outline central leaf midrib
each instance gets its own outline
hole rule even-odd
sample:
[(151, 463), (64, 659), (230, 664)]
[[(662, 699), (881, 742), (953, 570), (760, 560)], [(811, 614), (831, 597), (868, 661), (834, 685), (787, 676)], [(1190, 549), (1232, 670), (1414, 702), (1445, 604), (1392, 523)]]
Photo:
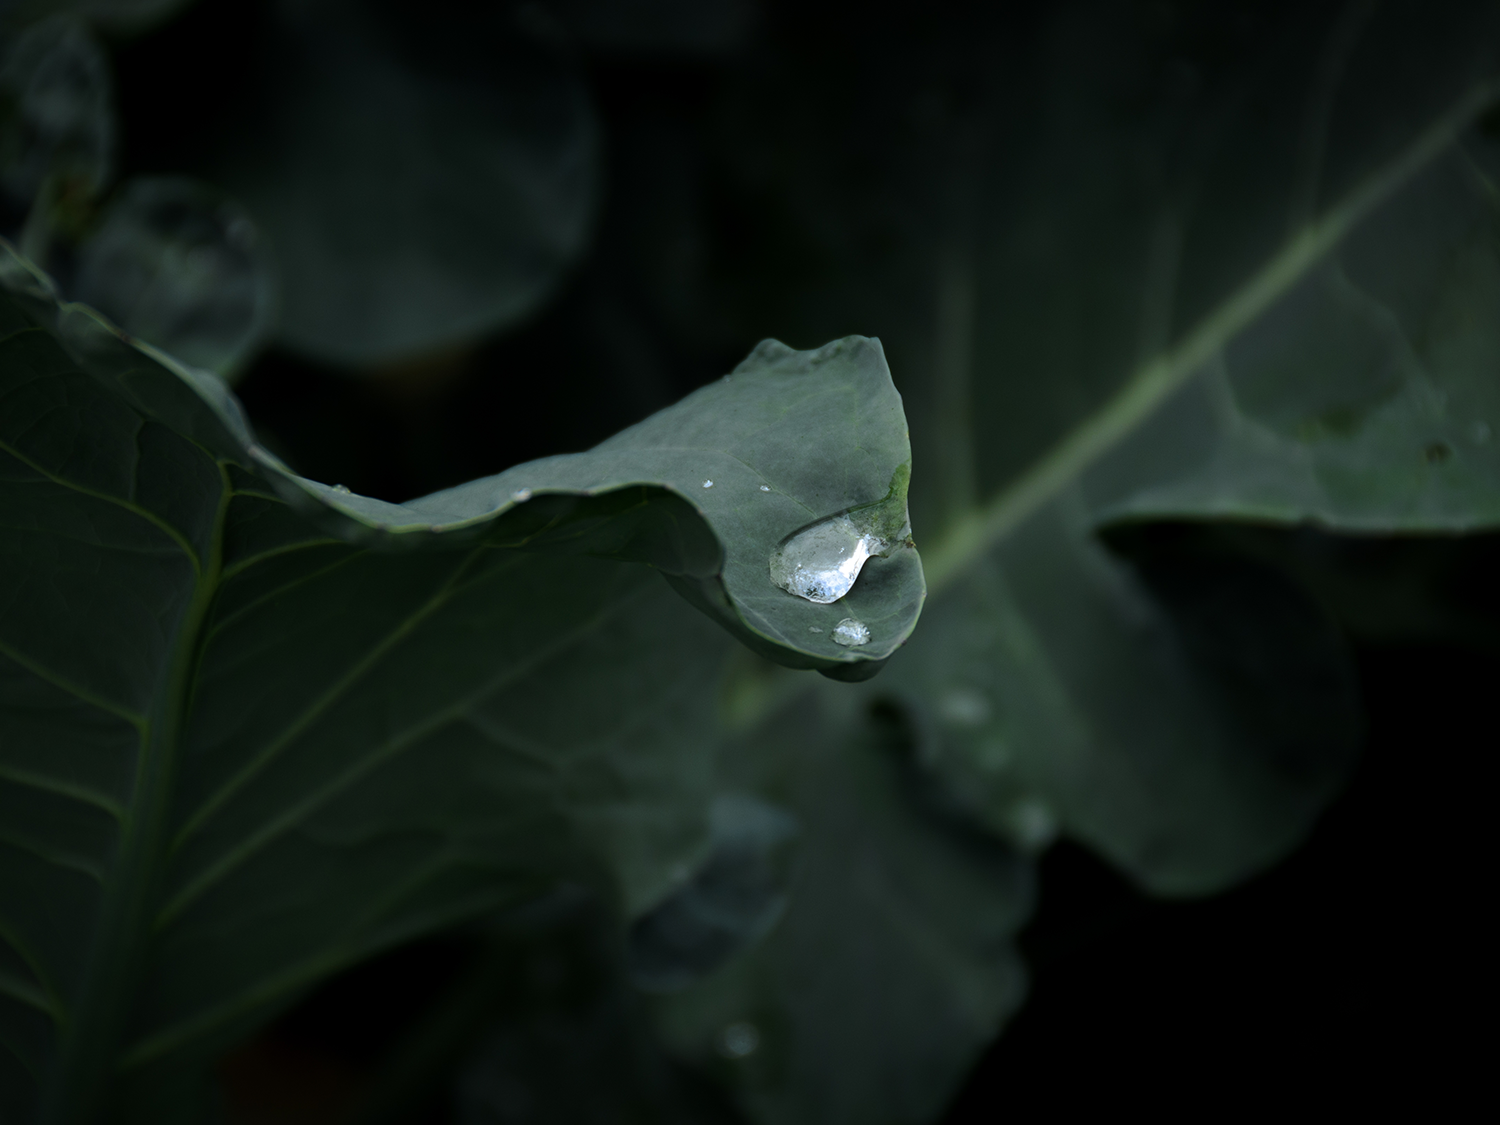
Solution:
[(144, 724), (134, 787), (122, 827), (118, 856), (106, 885), (73, 1020), (60, 1034), (59, 1058), (42, 1093), (39, 1121), (46, 1125), (84, 1125), (102, 1111), (112, 1083), (118, 1045), (136, 997), (136, 983), (150, 931), (150, 903), (163, 867), (175, 760), (198, 660), (204, 626), (218, 589), (226, 518), (233, 491), (224, 464), (217, 464), (220, 485), (210, 539), (210, 556), (196, 575), (193, 594), (171, 648), (165, 681)]
[[(442, 725), (461, 718), (476, 705), (576, 644), (641, 598), (649, 584), (643, 581), (635, 588), (601, 605), (598, 611), (529, 655), (527, 659), (504, 669), (459, 700), (378, 748), (307, 800), (281, 832), (299, 821), (306, 812), (342, 790), (347, 782), (390, 759)], [(348, 940), (368, 919), (347, 927), (345, 946), (312, 955), (305, 962), (258, 980), (209, 1009), (194, 1013), (153, 1033), (128, 1049), (120, 1063), (122, 1068), (135, 1067), (162, 1055), (190, 1036), (199, 1034), (315, 977), (330, 965), (345, 965), (363, 945)], [(446, 859), (436, 865), (438, 871), (450, 865)], [(197, 887), (193, 898), (209, 887)], [(383, 907), (365, 914), (378, 916)], [(557, 763), (548, 759), (545, 764), (555, 768)], [(164, 917), (158, 919), (158, 927), (166, 923)], [(457, 916), (468, 916), (466, 907)], [(236, 862), (246, 857), (237, 854)]]

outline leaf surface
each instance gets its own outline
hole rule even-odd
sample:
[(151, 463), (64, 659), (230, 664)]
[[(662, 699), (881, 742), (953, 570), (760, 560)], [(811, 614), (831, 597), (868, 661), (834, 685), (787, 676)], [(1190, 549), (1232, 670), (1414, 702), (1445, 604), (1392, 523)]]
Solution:
[(1022, 1001), (1026, 978), (1012, 939), (1030, 912), (1032, 870), (1021, 854), (949, 817), (910, 756), (914, 748), (899, 716), (880, 708), (870, 713), (849, 692), (829, 688), (822, 699), (803, 700), (726, 754), (730, 778), (786, 800), (804, 826), (788, 891), (789, 905), (775, 929), (743, 956), (657, 1004), (657, 1021), (671, 1049), (726, 1081), (752, 1120), (917, 1123), (935, 1119), (964, 1071)]
[[(911, 502), (931, 592), (921, 628), (860, 697), (895, 709), (910, 730), (918, 776), (938, 789), (950, 818), (1036, 851), (1063, 832), (1091, 845), (1151, 891), (1202, 895), (1265, 869), (1296, 847), (1348, 776), (1362, 735), (1354, 673), (1336, 627), (1301, 589), (1242, 556), (1187, 553), (1122, 557), (1100, 535), (1123, 521), (1229, 518), (1316, 522), (1358, 531), (1452, 531), (1494, 526), (1490, 142), (1472, 127), (1495, 98), (1495, 8), (1484, 4), (1303, 6), (1140, 10), (1085, 3), (1059, 5), (1025, 26), (979, 16), (926, 42), (869, 32), (835, 61), (793, 47), (733, 109), (742, 181), (787, 216), (761, 239), (781, 256), (792, 242), (806, 265), (767, 302), (777, 323), (814, 337), (836, 324), (876, 323), (899, 376), (917, 455)], [(864, 852), (835, 864), (839, 882), (797, 884), (780, 928), (750, 953), (666, 1003), (665, 1032), (676, 1048), (707, 1060), (733, 1021), (754, 1023), (766, 1044), (738, 1061), (717, 1061), (757, 1122), (931, 1119), (956, 1085), (967, 1046), (948, 1040), (953, 1069), (918, 1078), (908, 1028), (944, 1026), (919, 982), (929, 962), (903, 955), (840, 994), (875, 926), (851, 901)], [(782, 708), (796, 685), (745, 671), (736, 683), (752, 714)], [(920, 1113), (894, 1089), (906, 1080), (932, 1099)], [(958, 980), (972, 963), (952, 947), (939, 963)], [(942, 905), (926, 900), (914, 914), (941, 928)], [(910, 998), (876, 1015), (870, 1007), (883, 992)], [(795, 805), (811, 840), (821, 814)]]
[(127, 341), (88, 308), (57, 303), (44, 279), (10, 258), (0, 346), (4, 527), (0, 652), (5, 698), (0, 790), (16, 811), (6, 819), (0, 1004), (11, 1052), (34, 1081), (6, 1087), (19, 1115), (39, 1084), (46, 1121), (82, 1120), (118, 1069), (124, 1105), (142, 1108), (173, 1069), (209, 1057), (326, 974), (386, 946), (525, 896), (565, 875), (605, 882), (630, 914), (656, 902), (704, 847), (720, 674), (729, 639), (649, 573), (652, 567), (691, 584), (731, 629), (800, 667), (877, 666), (912, 628), (921, 602), (920, 562), (911, 548), (868, 564), (872, 589), (909, 592), (896, 607), (870, 602), (892, 625), (867, 651), (821, 648), (795, 619), (830, 612), (771, 587), (767, 559), (809, 516), (882, 500), (909, 457), (900, 407), (877, 343), (855, 338), (809, 354), (767, 344), (733, 375), (589, 453), (544, 460), (402, 506), (361, 497), (297, 477), (258, 447), (222, 382)]

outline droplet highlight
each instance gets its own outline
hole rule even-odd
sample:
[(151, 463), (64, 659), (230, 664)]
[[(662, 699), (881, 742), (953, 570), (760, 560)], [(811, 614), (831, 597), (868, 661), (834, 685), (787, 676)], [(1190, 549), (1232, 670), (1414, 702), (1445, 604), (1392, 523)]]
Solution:
[(862, 532), (849, 516), (841, 515), (806, 528), (780, 546), (770, 558), (771, 581), (787, 592), (819, 604), (833, 603), (849, 593), (868, 558), (885, 554), (891, 546), (888, 541), (872, 533)]
[(713, 487), (714, 483), (711, 479), (704, 479), (702, 486), (705, 490)]
[(515, 490), (510, 493), (510, 498), (513, 503), (523, 503), (530, 500), (533, 494), (532, 489), (523, 487)]
[(845, 618), (839, 622), (833, 631), (832, 638), (835, 642), (846, 647), (857, 647), (869, 643), (871, 636), (868, 626), (854, 618)]
[(991, 709), (988, 699), (981, 693), (967, 688), (957, 688), (948, 692), (939, 700), (937, 709), (940, 718), (945, 724), (961, 728), (980, 728), (990, 719)]
[(755, 1025), (746, 1021), (737, 1021), (724, 1026), (718, 1037), (718, 1051), (724, 1058), (735, 1059), (743, 1058), (751, 1054), (759, 1047), (760, 1035)]

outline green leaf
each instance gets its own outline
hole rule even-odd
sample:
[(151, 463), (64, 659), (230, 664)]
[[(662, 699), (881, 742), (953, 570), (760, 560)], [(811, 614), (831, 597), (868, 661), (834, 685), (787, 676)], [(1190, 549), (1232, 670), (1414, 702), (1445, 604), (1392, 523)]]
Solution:
[(1500, 442), (1491, 441), (1500, 412), (1500, 185), (1494, 176), (1500, 143), (1473, 129), (1349, 237), (1261, 318), (1229, 343), (1207, 370), (1088, 476), (1086, 487), (1099, 519), (1226, 517), (1288, 522), (1306, 520), (1350, 531), (1462, 531), (1500, 525)]
[(255, 71), (260, 85), (242, 92), (246, 118), (216, 138), (220, 150), (205, 172), (243, 202), (271, 243), (284, 290), (280, 340), (313, 359), (349, 366), (371, 365), (469, 341), (517, 322), (538, 308), (585, 245), (598, 196), (599, 158), (594, 116), (580, 77), (537, 9), (501, 6), (479, 12), (446, 3), (420, 13), (403, 5), (338, 3), (281, 6)]
[[(1200, 892), (1244, 878), (1292, 848), (1337, 787), (1357, 737), (1346, 661), (1317, 612), (1266, 576), (1218, 576), (1259, 590), (1240, 613), (1174, 604), (1148, 573), (1108, 554), (1095, 535), (1119, 519), (1231, 517), (1321, 521), (1362, 530), (1475, 529), (1495, 520), (1490, 414), (1492, 197), (1489, 142), (1466, 131), (1496, 96), (1493, 5), (1455, 2), (1417, 13), (1388, 6), (1240, 14), (1188, 5), (1157, 18), (1106, 4), (1064, 4), (1023, 32), (976, 15), (898, 65), (886, 39), (816, 70), (786, 65), (738, 108), (737, 129), (760, 125), (758, 169), (787, 169), (773, 197), (792, 228), (804, 258), (828, 264), (778, 288), (774, 314), (789, 332), (875, 322), (900, 376), (918, 459), (911, 502), (932, 594), (929, 622), (878, 684), (898, 693), (926, 731), (937, 769), (984, 823), (1039, 846), (1056, 827), (1088, 841), (1159, 891)], [(1289, 664), (1313, 691), (1224, 666), (1195, 637), (1205, 612), (1263, 645), (1307, 643), (1317, 659)], [(1318, 764), (1281, 769), (1278, 728), (1247, 723), (1243, 696), (1257, 682), (1265, 714), (1289, 699), (1325, 740)], [(1327, 279), (1335, 269), (1370, 297), (1356, 318), (1329, 306)], [(964, 733), (942, 716), (989, 715)], [(1258, 634), (1251, 605), (1276, 603)]]
[(1023, 999), (1025, 975), (1012, 940), (1031, 909), (1031, 868), (1020, 855), (947, 815), (939, 800), (923, 804), (927, 781), (910, 756), (914, 746), (898, 715), (884, 707), (863, 713), (848, 693), (830, 689), (783, 712), (773, 723), (725, 750), (726, 771), (790, 804), (803, 824), (785, 915), (766, 939), (720, 970), (657, 1003), (658, 1023), (671, 1050), (727, 1081), (752, 1121), (925, 1123), (936, 1118), (963, 1074)]
[(39, 1090), (45, 1122), (83, 1121), (108, 1096), (150, 1120), (149, 1100), (172, 1071), (203, 1062), (324, 975), (388, 945), (526, 896), (566, 875), (600, 880), (631, 915), (659, 900), (703, 850), (726, 637), (649, 574), (654, 568), (689, 586), (734, 631), (794, 665), (834, 670), (877, 665), (909, 634), (921, 601), (920, 561), (909, 547), (868, 563), (857, 590), (896, 590), (902, 611), (861, 598), (869, 618), (890, 624), (866, 649), (842, 650), (807, 630), (839, 607), (808, 604), (770, 585), (769, 556), (807, 519), (882, 501), (909, 458), (900, 406), (877, 343), (854, 337), (809, 354), (765, 344), (737, 372), (587, 453), (546, 459), (400, 506), (298, 478), (258, 446), (222, 382), (127, 341), (85, 306), (58, 303), (44, 279), (10, 257), (0, 333), (0, 501), (6, 530), (0, 562), (0, 781), (6, 862), (0, 865), (0, 1022), (6, 1047), (8, 1113), (23, 1114)]
[(264, 340), (271, 326), (275, 297), (270, 265), (253, 224), (240, 206), (206, 185), (179, 176), (131, 179), (117, 191), (77, 251), (68, 289), (71, 296), (109, 316), (125, 331), (192, 365), (229, 377), (238, 374)]
[(1160, 894), (1209, 893), (1272, 864), (1295, 847), (1342, 784), (1357, 755), (1363, 722), (1353, 670), (1337, 628), (1306, 596), (1270, 571), (1235, 556), (1194, 555), (1126, 564), (1093, 540), (1081, 508), (1050, 508), (1005, 542), (991, 563), (972, 569), (928, 610), (921, 630), (875, 687), (899, 696), (924, 731), (927, 759), (972, 818), (1030, 851), (1046, 846), (1062, 827)]
[(0, 233), (13, 236), (30, 216), (28, 233), (34, 241), (44, 230), (89, 201), (106, 187), (113, 169), (116, 127), (108, 63), (103, 50), (79, 19), (56, 15), (0, 38)]

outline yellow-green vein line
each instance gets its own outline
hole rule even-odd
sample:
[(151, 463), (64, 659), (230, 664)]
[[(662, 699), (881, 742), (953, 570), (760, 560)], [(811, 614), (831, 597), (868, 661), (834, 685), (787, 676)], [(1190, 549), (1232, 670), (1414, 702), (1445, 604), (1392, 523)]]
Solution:
[(1016, 526), (1058, 494), (1087, 467), (1123, 439), (1194, 375), (1202, 364), (1265, 311), (1382, 202), (1454, 140), (1456, 133), (1497, 96), (1500, 86), (1490, 82), (1470, 93), (1423, 133), (1380, 173), (1294, 238), (1227, 301), (1189, 333), (1176, 347), (1139, 367), (1117, 393), (1015, 482), (976, 512), (960, 520), (934, 548), (922, 554), (929, 592), (938, 592)]

